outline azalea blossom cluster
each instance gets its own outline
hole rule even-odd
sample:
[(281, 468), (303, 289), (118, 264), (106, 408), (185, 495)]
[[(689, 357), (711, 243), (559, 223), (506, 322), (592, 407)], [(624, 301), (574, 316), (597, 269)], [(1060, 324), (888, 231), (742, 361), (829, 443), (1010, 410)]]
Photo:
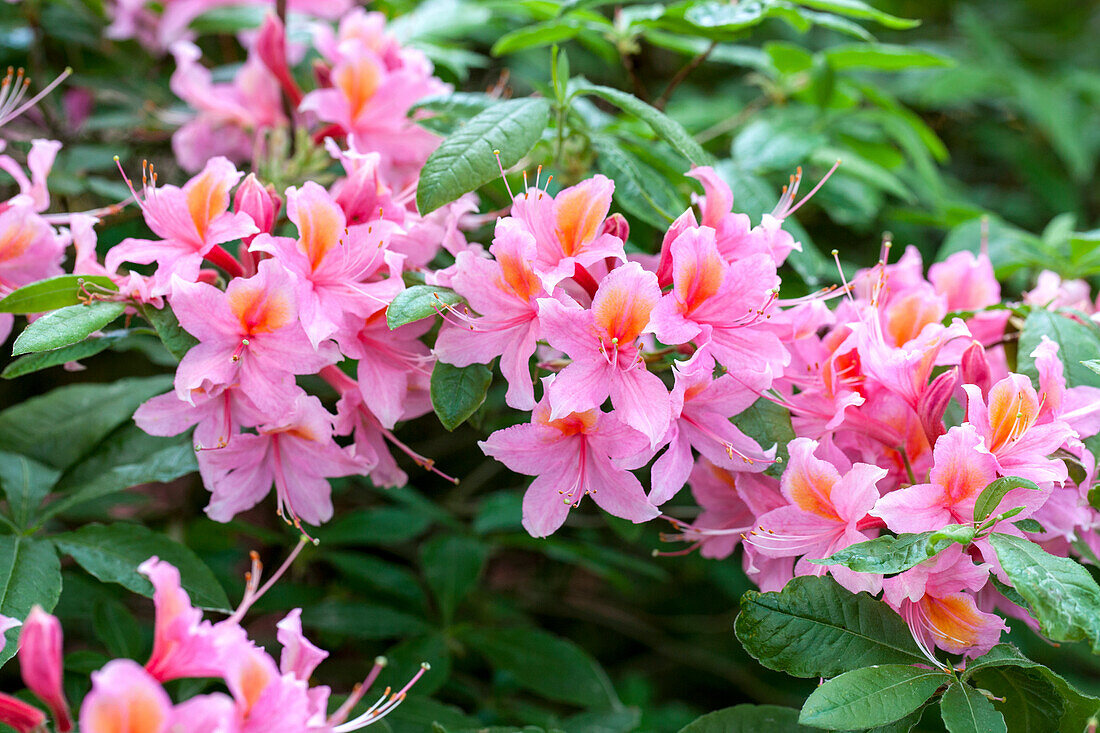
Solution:
[[(260, 587), (261, 566), (255, 555), (243, 601), (233, 614), (215, 623), (204, 620), (181, 585), (177, 568), (153, 556), (138, 569), (153, 584), (155, 611), (153, 650), (144, 666), (128, 658), (113, 659), (91, 675), (91, 689), (81, 703), (78, 714), (79, 730), (85, 733), (116, 733), (123, 730), (147, 733), (345, 733), (366, 727), (382, 719), (405, 699), (408, 691), (428, 668), (426, 663), (400, 691), (386, 690), (376, 702), (354, 718), (348, 719), (387, 663), (380, 656), (366, 677), (336, 710), (328, 714), (330, 688), (309, 683), (315, 669), (329, 655), (303, 637), (299, 608), (293, 610), (277, 624), (277, 640), (283, 648), (278, 662), (250, 638), (240, 624), (245, 614), (291, 563), (304, 544), (300, 543), (281, 568)], [(22, 624), (17, 655), (25, 687), (46, 705), (58, 733), (73, 731), (73, 716), (63, 688), (63, 633), (59, 620), (36, 606)], [(45, 729), (46, 713), (21, 699), (0, 692), (0, 721), (20, 733), (34, 733)], [(229, 692), (202, 694), (174, 704), (163, 686), (168, 681), (187, 678), (211, 678), (223, 681)], [(5, 630), (21, 625), (18, 620), (0, 616), (0, 628)]]

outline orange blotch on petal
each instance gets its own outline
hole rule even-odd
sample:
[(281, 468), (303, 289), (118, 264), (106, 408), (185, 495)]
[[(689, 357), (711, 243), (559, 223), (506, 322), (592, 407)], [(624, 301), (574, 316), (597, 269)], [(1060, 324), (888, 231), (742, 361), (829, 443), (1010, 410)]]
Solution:
[(674, 271), (674, 289), (679, 302), (683, 304), (685, 312), (689, 313), (715, 294), (721, 285), (725, 273), (724, 262), (716, 248), (711, 248), (700, 257), (690, 257), (676, 263)]
[(916, 338), (927, 324), (940, 322), (946, 313), (945, 307), (939, 299), (930, 296), (924, 292), (914, 292), (891, 303), (885, 313), (885, 332), (892, 345), (899, 347)]
[(381, 70), (379, 66), (373, 59), (362, 55), (336, 67), (333, 76), (333, 83), (344, 95), (348, 101), (350, 117), (353, 121), (358, 118), (366, 106), (373, 97), (381, 83)]
[(1024, 378), (1017, 380), (1010, 377), (999, 382), (990, 389), (988, 400), (988, 410), (991, 432), (991, 443), (990, 450), (994, 452), (1014, 441), (1030, 428), (1035, 421), (1039, 410), (1038, 399), (1030, 385), (1023, 382)]
[(971, 597), (960, 592), (940, 598), (935, 598), (927, 595), (919, 602), (930, 633), (936, 640), (937, 646), (953, 653), (959, 653), (977, 645), (981, 638), (983, 630), (988, 624), (988, 620), (977, 610)]
[(186, 201), (191, 218), (200, 237), (204, 237), (210, 222), (214, 219), (227, 211), (229, 203), (229, 191), (231, 180), (211, 170), (204, 172), (187, 184), (186, 189)]
[(290, 294), (278, 291), (267, 291), (257, 283), (238, 281), (237, 286), (227, 293), (227, 298), (230, 309), (238, 319), (245, 334), (270, 333), (288, 325), (295, 317)]
[(497, 253), (496, 258), (501, 267), (503, 281), (502, 285), (506, 285), (520, 300), (529, 301), (534, 293), (539, 292), (541, 285), (530, 264), (516, 253), (510, 251)]
[(594, 240), (609, 209), (611, 195), (603, 195), (598, 181), (594, 179), (564, 190), (555, 199), (555, 219), (556, 233), (566, 256), (574, 256), (583, 249), (584, 245)]
[(344, 227), (344, 218), (336, 205), (331, 202), (317, 199), (306, 201), (299, 199), (297, 210), (299, 237), (298, 248), (309, 259), (312, 270), (316, 270), (330, 249), (339, 243)]
[(841, 521), (831, 499), (831, 492), (836, 478), (827, 473), (818, 471), (811, 466), (803, 466), (800, 470), (788, 469), (789, 478), (784, 476), (789, 494), (794, 503), (805, 511), (832, 520)]
[(633, 287), (634, 283), (627, 281), (609, 283), (605, 280), (592, 304), (595, 325), (607, 333), (607, 339), (616, 339), (620, 345), (632, 344), (649, 322), (650, 315), (658, 300), (647, 293), (640, 293)]

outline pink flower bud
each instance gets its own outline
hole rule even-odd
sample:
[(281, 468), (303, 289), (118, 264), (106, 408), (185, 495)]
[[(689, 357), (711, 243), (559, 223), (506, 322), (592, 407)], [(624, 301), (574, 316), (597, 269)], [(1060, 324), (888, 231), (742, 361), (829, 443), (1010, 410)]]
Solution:
[(601, 233), (606, 234), (610, 234), (625, 242), (629, 236), (629, 224), (623, 215), (619, 213), (614, 213), (607, 217), (603, 223)]
[(963, 354), (960, 363), (963, 384), (972, 384), (977, 386), (983, 394), (987, 394), (991, 385), (991, 369), (985, 354), (985, 350), (981, 343), (974, 341)]
[[(252, 172), (243, 181), (237, 189), (234, 198), (234, 211), (248, 214), (262, 233), (268, 233), (272, 231), (278, 213), (281, 207), (281, 201), (272, 185), (263, 186)], [(246, 238), (250, 241), (253, 235)]]
[(954, 392), (957, 383), (958, 369), (951, 369), (935, 378), (921, 394), (918, 399), (917, 412), (923, 428), (930, 444), (935, 446), (937, 438), (946, 432), (943, 422), (943, 415)]
[(265, 18), (255, 42), (255, 48), (260, 58), (280, 84), (295, 109), (301, 101), (303, 94), (291, 74), (287, 60), (285, 27), (282, 22), (275, 14), (269, 13)]
[(69, 709), (62, 687), (62, 630), (58, 619), (35, 605), (23, 625), (18, 654), (23, 680), (27, 687), (47, 705), (54, 717), (58, 731), (64, 733), (73, 729)]
[(687, 229), (697, 227), (698, 223), (693, 210), (689, 208), (671, 224), (663, 239), (657, 270), (658, 283), (662, 288), (672, 283), (673, 279), (673, 267), (671, 253), (672, 242)]
[[(32, 733), (44, 726), (46, 719), (45, 714), (36, 708), (16, 698), (0, 692), (0, 721), (20, 733)], [(71, 727), (63, 730), (69, 730)]]

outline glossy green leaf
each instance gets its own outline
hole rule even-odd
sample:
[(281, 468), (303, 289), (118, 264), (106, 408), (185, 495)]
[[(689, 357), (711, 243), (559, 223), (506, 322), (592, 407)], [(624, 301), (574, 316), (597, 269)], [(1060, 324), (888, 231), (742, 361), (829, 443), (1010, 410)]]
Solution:
[(433, 408), (440, 422), (448, 431), (452, 431), (474, 414), (484, 401), (492, 378), (492, 371), (484, 365), (475, 364), (464, 367), (458, 367), (437, 361), (433, 369), (430, 382), (430, 394)]
[[(12, 535), (0, 535), (0, 614), (23, 620), (35, 604), (50, 612), (60, 597), (62, 582), (59, 559), (51, 541), (37, 538)], [(16, 654), (18, 646), (19, 628), (7, 630), (5, 636), (6, 642), (0, 654), (0, 665)]]
[(1088, 640), (1095, 653), (1100, 653), (1100, 588), (1087, 570), (1073, 559), (1053, 556), (1029, 540), (999, 533), (992, 533), (990, 540), (1003, 569), (1016, 589), (1026, 601), (1033, 615), (1039, 622), (1044, 635), (1055, 642)]
[(765, 472), (775, 476), (781, 475), (789, 458), (788, 445), (795, 437), (789, 412), (780, 406), (769, 400), (761, 398), (733, 418), (733, 423), (743, 432), (754, 440), (765, 450), (775, 447), (779, 461), (769, 465)]
[(34, 321), (15, 340), (12, 352), (13, 356), (34, 352), (40, 352), (58, 348), (79, 342), (111, 323), (123, 313), (127, 307), (125, 303), (110, 301), (94, 301), (88, 304), (71, 305), (51, 312)]
[(992, 705), (1003, 717), (1008, 733), (1043, 733), (1056, 730), (1069, 730), (1058, 726), (1065, 713), (1065, 701), (1051, 682), (1046, 679), (1041, 671), (1008, 667), (985, 668), (973, 676), (974, 684), (1001, 699), (993, 701)]
[(7, 451), (25, 455), (53, 468), (65, 468), (86, 454), (111, 431), (131, 418), (135, 409), (147, 399), (171, 388), (172, 375), (160, 375), (155, 377), (122, 379), (106, 384), (93, 383), (64, 386), (40, 396), (26, 400), (0, 413), (0, 445)]
[(614, 198), (623, 209), (659, 230), (664, 230), (675, 217), (673, 212), (687, 208), (679, 202), (675, 191), (660, 174), (625, 151), (619, 143), (613, 139), (601, 136), (592, 141), (598, 156), (596, 163), (599, 171), (615, 181)]
[(941, 716), (949, 733), (1008, 733), (1003, 715), (995, 709), (991, 701), (971, 686), (963, 682), (959, 682), (952, 685), (941, 698)]
[(618, 700), (605, 672), (589, 654), (572, 642), (536, 628), (499, 628), (483, 627), (464, 631), (461, 635), (462, 640), (485, 658), (498, 670), (510, 673), (519, 685), (547, 699), (588, 707), (609, 707), (617, 704)]
[(735, 622), (736, 635), (748, 652), (765, 666), (798, 677), (831, 677), (847, 671), (874, 664), (919, 663), (926, 660), (918, 650), (907, 627), (898, 615), (883, 603), (864, 593), (852, 594), (828, 577), (803, 576), (792, 579), (781, 592), (747, 591), (741, 601), (741, 611)]
[(494, 43), (490, 51), (493, 56), (501, 56), (532, 48), (544, 47), (574, 38), (581, 32), (581, 27), (573, 23), (557, 19), (519, 28), (503, 35)]
[(762, 730), (772, 733), (807, 733), (813, 729), (798, 724), (799, 710), (773, 705), (760, 705), (742, 704), (716, 711), (703, 716), (681, 729), (679, 733), (757, 733)]
[(391, 330), (399, 327), (437, 314), (445, 310), (447, 306), (464, 302), (463, 298), (450, 288), (427, 285), (414, 285), (407, 288), (397, 295), (389, 305), (386, 312), (387, 325)]
[(690, 162), (694, 165), (710, 165), (713, 161), (713, 157), (703, 149), (679, 123), (645, 102), (630, 94), (610, 87), (592, 84), (583, 79), (577, 79), (573, 88), (580, 94), (598, 96), (640, 119), (652, 128), (659, 137), (667, 142)]
[(0, 300), (0, 312), (20, 314), (42, 313), (81, 303), (88, 294), (88, 289), (97, 290), (117, 291), (117, 287), (108, 277), (85, 275), (63, 275), (32, 283), (16, 290)]
[(125, 522), (118, 522), (108, 525), (94, 523), (85, 525), (76, 530), (54, 535), (53, 540), (60, 551), (71, 556), (83, 568), (101, 581), (119, 584), (133, 592), (152, 597), (153, 587), (149, 580), (137, 570), (140, 565), (154, 556), (176, 567), (180, 572), (182, 586), (196, 607), (228, 612), (230, 604), (225, 592), (208, 567), (186, 546), (160, 533), (155, 532), (141, 525)]
[(899, 30), (912, 28), (920, 25), (920, 20), (902, 18), (882, 11), (861, 0), (796, 0), (799, 5), (858, 19), (874, 21), (886, 27)]
[(119, 343), (129, 335), (125, 330), (105, 334), (101, 337), (88, 339), (68, 346), (29, 354), (16, 359), (6, 366), (0, 376), (6, 379), (12, 379), (42, 370), (74, 361), (78, 361), (98, 354)]
[(1068, 387), (1085, 385), (1100, 386), (1100, 377), (1081, 362), (1100, 358), (1100, 339), (1095, 328), (1080, 323), (1056, 312), (1040, 308), (1030, 310), (1020, 335), (1018, 354), (1019, 371), (1037, 381), (1038, 373), (1031, 354), (1040, 344), (1044, 335), (1059, 345), (1057, 356), (1063, 363), (1066, 382)]
[(903, 534), (896, 536), (884, 535), (874, 539), (851, 545), (824, 559), (811, 559), (811, 562), (824, 565), (841, 564), (857, 572), (865, 572), (891, 575), (905, 571), (933, 557), (946, 548), (955, 543), (953, 539), (936, 532), (929, 531), (916, 534)]
[(525, 98), (503, 101), (476, 115), (444, 140), (427, 161), (421, 171), (417, 191), (417, 209), (424, 215), (499, 176), (498, 163), (493, 151), (500, 150), (500, 164), (507, 168), (519, 162), (537, 143), (549, 120), (550, 103), (547, 99)]
[(141, 307), (141, 314), (154, 328), (167, 350), (179, 361), (199, 341), (184, 329), (183, 329), (170, 305), (166, 302), (163, 308), (157, 309), (148, 305)]
[(475, 586), (481, 574), (489, 554), (489, 548), (480, 541), (473, 538), (456, 535), (442, 535), (433, 538), (420, 547), (420, 555), (424, 576), (436, 599), (445, 623), (449, 624), (453, 618), (455, 609), (462, 600)]
[(849, 730), (879, 726), (899, 720), (924, 704), (939, 688), (953, 679), (942, 671), (897, 664), (886, 664), (855, 669), (828, 680), (814, 691), (807, 699), (802, 709), (799, 720), (802, 724), (837, 730)]
[(997, 508), (1008, 492), (1021, 488), (1037, 491), (1039, 487), (1032, 481), (1013, 476), (1006, 476), (995, 480), (982, 490), (975, 502), (973, 517), (975, 522), (980, 523), (989, 517)]
[(60, 475), (59, 471), (24, 456), (0, 451), (0, 485), (8, 502), (12, 518), (17, 526), (23, 528), (27, 526), (37, 509)]

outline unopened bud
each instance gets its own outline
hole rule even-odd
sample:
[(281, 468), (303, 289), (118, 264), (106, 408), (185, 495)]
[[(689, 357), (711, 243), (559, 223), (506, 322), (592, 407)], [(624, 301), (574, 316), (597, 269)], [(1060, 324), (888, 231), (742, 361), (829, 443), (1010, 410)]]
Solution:
[(0, 693), (0, 722), (12, 728), (19, 733), (32, 733), (42, 729), (46, 721), (46, 715), (40, 710), (10, 695)]
[(621, 241), (626, 242), (629, 236), (629, 224), (623, 215), (618, 213), (614, 213), (607, 217), (603, 223), (601, 233), (606, 234), (610, 234), (620, 239)]
[(36, 605), (32, 609), (23, 625), (18, 654), (22, 676), (26, 686), (47, 705), (53, 715), (57, 730), (64, 733), (73, 729), (69, 708), (62, 687), (62, 630), (59, 620)]
[(281, 201), (275, 191), (274, 187), (270, 185), (266, 187), (261, 184), (254, 173), (250, 173), (244, 180), (237, 189), (234, 198), (234, 211), (248, 214), (262, 233), (271, 233), (278, 213), (281, 207)]

